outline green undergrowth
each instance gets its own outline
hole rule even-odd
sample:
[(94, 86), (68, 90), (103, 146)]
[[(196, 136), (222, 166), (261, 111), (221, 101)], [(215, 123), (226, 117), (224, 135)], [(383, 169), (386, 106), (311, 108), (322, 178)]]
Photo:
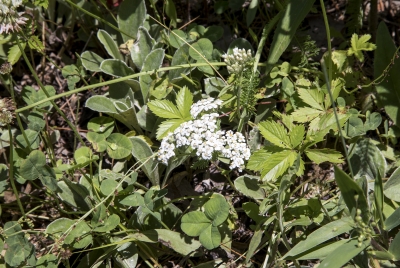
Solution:
[[(213, 15), (221, 18), (219, 23), (187, 22), (181, 12), (184, 7), (180, 1), (126, 0), (122, 1), (24, 0), (8, 0), (0, 5), (0, 64), (0, 79), (7, 92), (0, 102), (1, 149), (0, 180), (0, 267), (331, 267), (396, 267), (400, 262), (400, 163), (398, 146), (400, 111), (400, 66), (398, 50), (384, 21), (367, 34), (363, 32), (362, 1), (350, 1), (346, 7), (348, 22), (341, 34), (329, 26), (324, 1), (306, 0), (269, 1), (215, 1), (211, 4)], [(314, 13), (323, 14), (327, 43), (319, 44), (308, 35), (305, 21)], [(63, 31), (64, 42), (56, 44), (58, 30)], [(29, 74), (30, 82), (21, 82), (21, 72)], [(332, 48), (331, 39), (340, 40), (340, 44)], [(370, 22), (377, 19), (371, 10)]]

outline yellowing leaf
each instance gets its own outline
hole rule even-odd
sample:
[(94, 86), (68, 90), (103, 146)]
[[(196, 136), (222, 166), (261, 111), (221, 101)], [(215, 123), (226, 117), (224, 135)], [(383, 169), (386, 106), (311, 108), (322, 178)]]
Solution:
[(357, 34), (353, 34), (351, 40), (351, 48), (348, 49), (348, 53), (346, 53), (350, 56), (354, 54), (361, 62), (364, 61), (364, 56), (362, 52), (365, 51), (371, 51), (376, 49), (376, 45), (367, 41), (370, 40), (371, 36), (370, 34), (363, 35), (359, 38)]

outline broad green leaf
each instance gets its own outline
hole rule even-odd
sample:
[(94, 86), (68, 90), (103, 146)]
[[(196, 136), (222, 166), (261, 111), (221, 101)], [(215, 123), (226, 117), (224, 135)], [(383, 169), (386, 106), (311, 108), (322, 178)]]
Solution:
[(351, 46), (348, 50), (348, 54), (349, 56), (354, 55), (362, 62), (364, 61), (364, 56), (362, 52), (365, 51), (370, 51), (375, 50), (377, 46), (367, 41), (371, 39), (371, 35), (367, 34), (363, 35), (359, 38), (357, 34), (355, 32), (352, 36), (351, 41)]
[(156, 115), (162, 118), (171, 119), (184, 119), (184, 118), (178, 109), (171, 101), (167, 100), (155, 100), (151, 101), (147, 104), (151, 111)]
[(129, 35), (129, 36), (122, 33), (121, 34), (124, 42), (128, 41), (128, 40), (133, 38), (137, 39), (138, 31), (139, 27), (143, 25), (146, 15), (146, 6), (144, 0), (135, 0), (131, 1), (123, 1), (119, 6), (117, 19), (118, 21), (118, 28), (123, 32)]
[(316, 109), (308, 107), (300, 107), (291, 114), (293, 117), (294, 121), (300, 122), (303, 123), (312, 121), (315, 118), (319, 116), (322, 112), (321, 110)]
[(250, 4), (247, 11), (246, 16), (246, 23), (248, 28), (253, 21), (257, 12), (258, 7), (259, 3), (259, 1), (257, 0), (252, 0)]
[(173, 1), (174, 0), (167, 0), (165, 4), (165, 12), (168, 17), (170, 20), (170, 26), (177, 27), (177, 14), (175, 5)]
[(90, 235), (91, 229), (85, 221), (81, 221), (76, 224), (76, 225), (69, 233), (64, 240), (64, 243), (68, 245), (69, 244), (73, 246), (74, 248), (79, 249), (87, 247), (87, 246), (93, 242), (93, 239), (91, 233)]
[(347, 136), (352, 138), (357, 136), (364, 135), (365, 133), (363, 121), (359, 118), (355, 116), (351, 116), (347, 122), (346, 123), (345, 128), (346, 134)]
[(237, 178), (234, 182), (234, 184), (237, 190), (246, 196), (256, 199), (264, 199), (265, 197), (265, 191), (259, 186), (258, 181), (258, 177), (256, 177), (248, 175), (244, 175)]
[(180, 233), (164, 229), (155, 229), (158, 235), (158, 239), (166, 246), (172, 249), (176, 252), (184, 256), (191, 256), (195, 255), (197, 250), (198, 250), (201, 245), (200, 242), (192, 238), (190, 238)]
[(132, 154), (138, 162), (138, 164), (140, 163), (141, 168), (154, 186), (159, 185), (159, 177), (158, 166), (157, 168), (158, 162), (154, 158), (154, 154), (149, 145), (144, 140), (139, 137), (130, 137), (132, 144)]
[(318, 89), (311, 88), (307, 89), (307, 88), (296, 85), (298, 87), (298, 91), (299, 95), (302, 100), (313, 108), (319, 110), (324, 110), (324, 109), (321, 104), (322, 100), (322, 92), (318, 91)]
[(212, 59), (213, 44), (212, 44), (210, 40), (203, 38), (201, 38), (196, 42), (191, 45), (193, 46), (189, 48), (189, 55), (194, 59), (198, 61), (204, 61), (203, 57), (209, 60)]
[(105, 138), (109, 136), (113, 131), (114, 127), (114, 121), (111, 117), (99, 116), (101, 117), (97, 117), (90, 119), (87, 126), (88, 130), (96, 132), (101, 135)]
[(193, 103), (193, 96), (189, 89), (185, 86), (178, 92), (178, 93), (176, 97), (176, 104), (179, 111), (181, 115), (181, 118), (186, 119), (191, 119), (190, 110), (191, 106)]
[(352, 216), (352, 217), (356, 217), (356, 210), (359, 209), (361, 210), (361, 217), (366, 224), (370, 219), (370, 215), (367, 201), (363, 191), (354, 180), (349, 177), (345, 172), (336, 166), (334, 167), (335, 173), (335, 179), (340, 189), (342, 197)]
[(211, 250), (218, 247), (221, 243), (221, 235), (217, 227), (215, 226), (210, 225), (200, 234), (199, 239), (199, 240), (204, 247), (209, 250)]
[(367, 114), (367, 116), (366, 120), (364, 124), (364, 128), (366, 131), (370, 130), (374, 130), (377, 128), (378, 128), (382, 121), (382, 117), (379, 113), (375, 112), (374, 112), (370, 114)]
[(261, 222), (262, 221), (266, 219), (266, 216), (264, 216), (260, 215), (260, 209), (258, 204), (251, 202), (245, 202), (247, 203), (243, 203), (242, 207), (247, 216), (249, 217), (257, 223), (255, 224), (260, 224)]
[(31, 35), (28, 41), (28, 47), (29, 45), (30, 49), (35, 50), (42, 53), (44, 52), (44, 47), (42, 41), (40, 41), (39, 37), (35, 35)]
[(266, 74), (268, 74), (272, 68), (278, 61), (283, 53), (289, 45), (297, 30), (300, 24), (309, 12), (315, 0), (292, 0), (287, 3), (284, 14), (279, 21), (274, 35), (272, 43), (270, 47), (270, 51), (267, 62), (268, 65), (266, 70)]
[(263, 181), (272, 181), (276, 179), (280, 176), (290, 167), (291, 167), (297, 158), (297, 154), (295, 151), (289, 150), (283, 150), (283, 151), (276, 153), (273, 154), (269, 157), (267, 162), (265, 162), (261, 175)]
[[(171, 61), (171, 67), (174, 66), (178, 66), (183, 64), (187, 64), (193, 62), (189, 55), (189, 46), (186, 44), (184, 44), (176, 50)], [(188, 74), (189, 72), (192, 68), (178, 68), (180, 69), (170, 70), (168, 74), (168, 77), (170, 81), (183, 79), (182, 78), (181, 74)]]
[(366, 240), (360, 245), (362, 246), (358, 246), (359, 243), (357, 239), (350, 239), (350, 240), (339, 247), (329, 254), (321, 263), (318, 267), (321, 268), (340, 268), (349, 261), (360, 253), (366, 248), (370, 245), (369, 244)]
[(103, 224), (99, 225), (95, 228), (94, 227), (93, 231), (98, 232), (108, 232), (115, 229), (119, 224), (120, 222), (120, 218), (118, 215), (114, 214), (110, 215), (107, 219), (104, 220)]
[[(4, 260), (8, 265), (7, 267), (18, 267), (35, 266), (36, 262), (35, 253), (35, 249), (33, 245), (22, 235), (14, 235), (7, 238), (5, 242), (8, 246), (7, 250), (5, 251)], [(4, 264), (3, 265), (5, 268)]]
[(157, 139), (160, 140), (165, 137), (168, 133), (172, 132), (176, 129), (183, 123), (186, 121), (183, 119), (169, 119), (171, 120), (166, 120), (162, 122), (159, 126), (157, 130)]
[(395, 260), (398, 261), (400, 260), (400, 232), (398, 232), (395, 237), (391, 242), (390, 246), (389, 247), (389, 251), (392, 255), (393, 254)]
[(250, 263), (251, 259), (261, 242), (263, 236), (264, 230), (259, 227), (261, 226), (257, 226), (256, 230), (253, 235), (250, 242), (248, 251), (246, 255), (246, 263)]
[(291, 146), (291, 148), (295, 148), (301, 144), (304, 138), (305, 133), (305, 129), (304, 125), (297, 125), (290, 129), (289, 135)]
[(261, 134), (262, 134), (265, 139), (277, 146), (284, 148), (291, 148), (290, 141), (288, 134), (286, 130), (283, 126), (278, 123), (274, 121), (263, 121), (265, 122), (260, 122), (258, 126)]
[(112, 193), (115, 193), (115, 191), (121, 191), (122, 189), (122, 187), (121, 186), (117, 188), (118, 183), (119, 184), (116, 180), (110, 179), (104, 179), (101, 183), (100, 190), (103, 195), (107, 196)]
[(203, 37), (208, 39), (212, 42), (216, 42), (218, 40), (223, 37), (224, 32), (224, 28), (220, 26), (214, 25), (210, 25), (212, 26), (207, 27), (204, 32)]
[(93, 154), (90, 148), (85, 146), (81, 147), (74, 152), (74, 159), (77, 164), (81, 164), (82, 166), (83, 167), (87, 165), (89, 163), (93, 156)]
[[(137, 264), (139, 255), (138, 250), (136, 244), (136, 242), (130, 242), (122, 244), (120, 247), (117, 248), (118, 254), (115, 255), (117, 256), (114, 256), (116, 263), (120, 265), (117, 265), (124, 268), (133, 268), (137, 267)], [(82, 267), (77, 267), (80, 268), (84, 268)]]
[(106, 139), (107, 143), (107, 152), (110, 157), (114, 159), (121, 159), (125, 158), (130, 155), (133, 148), (133, 146), (128, 137), (119, 133), (113, 133)]
[(340, 240), (326, 243), (318, 245), (313, 248), (298, 255), (292, 257), (287, 259), (305, 260), (309, 260), (316, 259), (322, 260), (326, 258), (330, 253), (340, 247), (347, 242), (349, 241), (345, 239), (342, 240)]
[[(161, 65), (163, 62), (165, 53), (164, 50), (159, 48), (152, 51), (147, 55), (143, 63), (142, 72), (148, 71), (155, 70), (161, 67)], [(144, 76), (140, 76), (139, 81), (143, 99), (145, 103), (147, 103), (148, 95), (151, 83), (152, 83), (153, 79), (151, 75), (142, 75)]]
[(129, 67), (128, 67), (124, 61), (116, 59), (107, 59), (101, 62), (100, 68), (104, 73), (117, 77), (123, 77), (128, 76), (134, 74), (134, 70)]
[(208, 95), (215, 94), (219, 94), (226, 85), (226, 84), (221, 78), (217, 77), (213, 77), (209, 78), (205, 78), (204, 81), (204, 85), (205, 91)]
[(367, 180), (373, 181), (378, 175), (378, 171), (383, 177), (386, 173), (386, 161), (383, 155), (376, 145), (374, 145), (370, 139), (364, 138), (355, 143), (351, 145), (349, 150), (350, 152), (349, 158), (352, 166), (355, 178), (366, 176)]
[(387, 181), (384, 185), (383, 190), (384, 195), (388, 198), (394, 201), (399, 202), (400, 202), (400, 167), (395, 170)]
[(90, 97), (86, 102), (86, 107), (92, 110), (99, 112), (114, 114), (117, 114), (117, 111), (115, 107), (113, 102), (108, 98), (104, 96), (95, 95), (95, 96)]
[(123, 60), (123, 57), (119, 51), (118, 47), (116, 43), (110, 35), (105, 31), (100, 29), (97, 34), (97, 36), (99, 40), (103, 45), (108, 54), (115, 59), (122, 60)]
[(202, 212), (200, 211), (193, 211), (186, 214), (182, 217), (181, 224), (181, 228), (183, 232), (190, 236), (198, 236), (207, 228), (212, 226), (211, 220)]
[(51, 253), (49, 253), (39, 258), (36, 263), (36, 268), (57, 268), (58, 266), (58, 260), (56, 256)]
[(307, 236), (305, 240), (301, 241), (295, 246), (287, 253), (285, 255), (282, 259), (292, 259), (298, 255), (310, 250), (322, 243), (340, 235), (347, 232), (351, 231), (354, 227), (354, 221), (349, 218), (344, 218), (328, 223), (319, 228)]
[(169, 43), (172, 47), (177, 48), (177, 49), (186, 44), (185, 42), (187, 39), (187, 37), (186, 33), (181, 30), (177, 29), (176, 29), (172, 31), (171, 30), (169, 37)]
[(30, 153), (28, 157), (22, 164), (20, 170), (20, 175), (25, 178), (23, 179), (29, 180), (33, 180), (39, 177), (40, 176), (42, 167), (46, 164), (46, 161), (45, 156), (42, 151), (36, 150)]
[(343, 157), (341, 153), (332, 149), (326, 149), (307, 149), (305, 152), (308, 157), (317, 164), (324, 162), (338, 163), (342, 163), (343, 161), (342, 157)]
[(30, 147), (30, 149), (36, 149), (39, 147), (40, 141), (39, 137), (39, 133), (40, 132), (29, 129), (26, 129), (25, 132), (26, 137), (28, 141), (28, 144), (24, 136), (21, 134), (16, 137), (16, 141), (17, 145), (21, 148), (26, 148)]
[(139, 194), (141, 193), (136, 192), (124, 198), (120, 201), (120, 204), (124, 204), (123, 205), (136, 207), (139, 206), (144, 203), (144, 199), (143, 199), (142, 195)]
[(86, 211), (90, 209), (88, 203), (85, 199), (89, 196), (90, 198), (90, 194), (88, 191), (84, 186), (70, 182), (64, 181), (59, 181), (57, 184), (60, 189), (60, 191), (58, 194), (61, 200), (62, 200), (69, 205), (76, 207), (83, 211)]
[(140, 70), (141, 70), (146, 57), (150, 53), (152, 48), (155, 41), (144, 27), (140, 27), (138, 33), (138, 40), (130, 49), (131, 58), (136, 67)]
[(222, 195), (215, 193), (210, 197), (210, 199), (204, 205), (204, 212), (206, 216), (210, 219), (211, 219), (213, 227), (214, 226), (218, 226), (224, 222), (227, 218), (229, 214), (230, 206)]
[(383, 74), (389, 64), (391, 66), (385, 77), (380, 83), (375, 86), (377, 92), (378, 106), (385, 109), (386, 112), (393, 121), (395, 125), (400, 126), (400, 112), (399, 108), (400, 98), (400, 81), (397, 76), (400, 72), (400, 59), (396, 58), (392, 61), (393, 56), (396, 50), (396, 46), (393, 42), (392, 36), (384, 22), (381, 22), (378, 28), (376, 40), (377, 46), (374, 57), (374, 78), (376, 79)]

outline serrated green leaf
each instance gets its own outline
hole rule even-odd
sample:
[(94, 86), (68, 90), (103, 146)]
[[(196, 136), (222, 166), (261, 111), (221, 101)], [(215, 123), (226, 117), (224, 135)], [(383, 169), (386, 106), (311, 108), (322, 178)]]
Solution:
[(362, 52), (365, 51), (371, 51), (376, 49), (376, 45), (367, 41), (371, 39), (371, 35), (367, 34), (363, 35), (359, 38), (357, 34), (353, 33), (351, 40), (351, 46), (348, 50), (348, 54), (349, 56), (354, 55), (362, 62), (364, 61), (364, 56)]
[[(7, 57), (7, 61), (12, 65), (14, 65), (19, 60), (22, 55), (22, 53), (17, 44), (15, 45), (14, 45), (9, 49)], [(25, 49), (27, 43), (23, 42), (21, 43), (20, 44), (22, 49)]]
[(265, 162), (272, 154), (273, 153), (264, 149), (260, 149), (252, 154), (247, 164), (246, 168), (256, 171), (261, 171)]
[(157, 130), (157, 139), (160, 140), (165, 137), (168, 133), (172, 132), (176, 129), (183, 123), (186, 121), (183, 119), (171, 119), (169, 120), (163, 121), (159, 126)]
[(193, 96), (189, 89), (185, 86), (177, 93), (176, 100), (177, 107), (181, 115), (181, 118), (186, 119), (191, 119), (190, 110), (191, 106), (193, 103)]
[(346, 67), (348, 63), (347, 56), (347, 51), (341, 50), (334, 50), (336, 51), (332, 51), (332, 61), (336, 66), (337, 67), (339, 72), (343, 71), (345, 67)]
[(312, 89), (314, 88), (307, 89), (307, 88), (296, 85), (298, 87), (298, 91), (299, 95), (302, 100), (313, 108), (323, 111), (324, 109), (321, 104), (322, 102), (323, 96), (322, 92), (318, 91), (318, 89)]
[(303, 123), (312, 121), (312, 120), (320, 115), (323, 111), (316, 109), (308, 107), (300, 107), (291, 114), (293, 117), (294, 121), (300, 122)]
[(39, 52), (43, 52), (45, 48), (44, 47), (42, 42), (40, 41), (38, 36), (33, 35), (29, 38), (28, 43), (28, 44), (30, 48)]
[[(335, 101), (338, 97), (341, 91), (345, 84), (345, 83), (344, 79), (340, 78), (333, 79), (330, 85), (330, 89), (332, 93), (333, 100)], [(328, 94), (328, 90), (326, 85), (324, 85), (322, 89), (323, 89), (326, 94), (325, 95), (325, 106), (327, 109), (331, 107), (332, 104), (330, 95)]]
[(305, 129), (304, 125), (297, 125), (290, 129), (289, 136), (291, 144), (291, 148), (295, 148), (301, 144), (304, 138), (305, 133)]
[(264, 164), (263, 167), (261, 175), (263, 181), (271, 181), (276, 179), (280, 176), (290, 167), (291, 167), (297, 158), (297, 154), (295, 151), (289, 150), (283, 150), (283, 151), (272, 154)]
[(317, 164), (319, 164), (323, 162), (342, 163), (343, 162), (342, 155), (340, 152), (330, 149), (307, 149), (305, 152), (308, 157)]
[(291, 148), (290, 140), (288, 134), (286, 130), (283, 126), (278, 123), (274, 121), (265, 121), (258, 124), (261, 135), (270, 142), (277, 146), (284, 148)]
[(178, 109), (171, 101), (167, 100), (153, 100), (148, 103), (148, 106), (153, 113), (162, 118), (169, 119), (184, 119)]

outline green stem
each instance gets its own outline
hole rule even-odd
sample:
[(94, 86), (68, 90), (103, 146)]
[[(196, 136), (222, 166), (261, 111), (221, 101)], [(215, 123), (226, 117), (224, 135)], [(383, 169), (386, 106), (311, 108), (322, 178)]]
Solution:
[(22, 214), (24, 219), (26, 219), (26, 217), (25, 212), (20, 199), (19, 196), (19, 194), (16, 187), (14, 179), (14, 173), (13, 154), (14, 150), (13, 145), (13, 138), (10, 126), (8, 124), (8, 129), (10, 141), (10, 148), (9, 165), (10, 163), (9, 170), (9, 175), (11, 186), (13, 190), (17, 202), (20, 210)]
[[(33, 68), (29, 61), (29, 60), (25, 52), (20, 43), (19, 39), (17, 37), (17, 44), (28, 67), (31, 73), (41, 89), (42, 89), (48, 99), (50, 96), (43, 84), (40, 80), (36, 72)], [(53, 100), (50, 100), (51, 103), (56, 110), (65, 121), (68, 125), (71, 128), (82, 144), (84, 144), (84, 142), (77, 130), (67, 118), (63, 111), (59, 108)], [(29, 109), (34, 107), (38, 105), (39, 104), (36, 104), (32, 105), (27, 105), (32, 107), (29, 108)], [(14, 112), (18, 113), (21, 112), (21, 109), (19, 109)], [(28, 109), (23, 109), (23, 110), (27, 110)]]
[(323, 0), (320, 0), (324, 21), (327, 37), (328, 55), (329, 60), (328, 64), (329, 70), (328, 74), (329, 82), (330, 84), (332, 80), (332, 71), (333, 73), (332, 66), (332, 54), (331, 39), (329, 25), (328, 19), (325, 7), (324, 2)]

